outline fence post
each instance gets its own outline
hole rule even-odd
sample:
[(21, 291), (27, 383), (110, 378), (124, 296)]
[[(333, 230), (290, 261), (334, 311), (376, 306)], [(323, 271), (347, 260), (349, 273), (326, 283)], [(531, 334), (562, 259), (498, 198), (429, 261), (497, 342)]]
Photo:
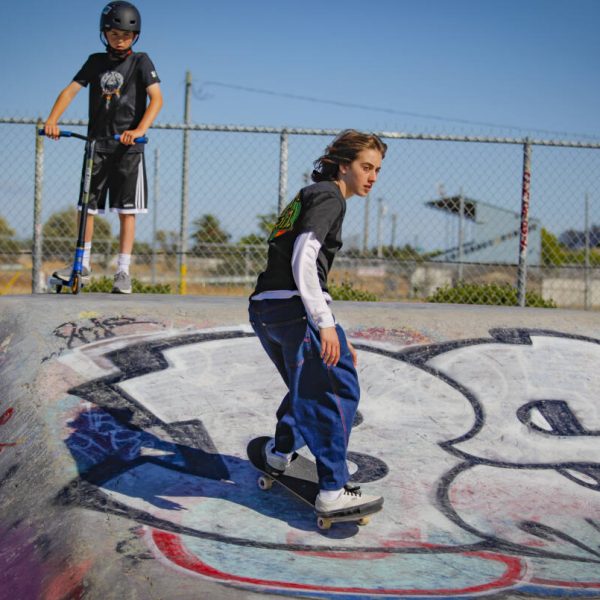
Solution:
[(366, 256), (369, 250), (369, 231), (370, 223), (369, 225), (370, 203), (370, 197), (368, 194), (365, 199), (364, 208), (363, 231), (363, 255)]
[(589, 213), (589, 196), (586, 191), (584, 199), (584, 242), (585, 246), (584, 261), (584, 310), (590, 310), (591, 305), (590, 274), (590, 236)]
[(384, 198), (378, 198), (377, 219), (376, 227), (377, 245), (377, 258), (383, 258), (383, 248), (382, 227), (382, 223), (385, 212)]
[(154, 199), (152, 210), (153, 215), (152, 228), (152, 250), (151, 273), (151, 281), (154, 286), (156, 283), (156, 267), (157, 257), (156, 253), (157, 237), (157, 233), (158, 211), (160, 191), (159, 188), (159, 149), (157, 146), (154, 153), (154, 166), (153, 189), (153, 201)]
[(43, 123), (40, 118), (37, 122), (35, 132), (36, 139), (35, 148), (34, 201), (33, 224), (32, 265), (32, 293), (40, 293), (44, 290), (41, 289), (42, 257), (42, 225), (41, 221), (43, 180), (44, 152), (44, 137), (38, 134), (38, 129), (43, 128)]
[(530, 191), (531, 169), (531, 143), (527, 137), (523, 146), (523, 171), (522, 182), (521, 205), (520, 235), (519, 250), (518, 277), (517, 285), (518, 297), (518, 305), (524, 308), (526, 299), (527, 277), (527, 257), (529, 218)]
[(464, 245), (465, 211), (465, 200), (462, 187), (461, 186), (459, 197), (459, 212), (458, 235), (458, 283), (462, 282), (464, 279)]
[[(188, 218), (189, 196), (189, 130), (186, 126), (183, 133), (182, 168), (182, 186), (181, 209), (180, 234), (179, 247), (179, 293), (185, 296), (187, 289), (187, 261), (188, 239)], [(186, 71), (186, 81), (184, 111), (184, 121), (185, 125), (189, 125), (190, 121), (190, 109), (192, 85), (192, 76), (190, 71)]]
[(281, 214), (287, 203), (288, 169), (288, 133), (284, 128), (280, 135), (280, 150), (279, 173), (279, 187), (278, 210), (278, 215)]

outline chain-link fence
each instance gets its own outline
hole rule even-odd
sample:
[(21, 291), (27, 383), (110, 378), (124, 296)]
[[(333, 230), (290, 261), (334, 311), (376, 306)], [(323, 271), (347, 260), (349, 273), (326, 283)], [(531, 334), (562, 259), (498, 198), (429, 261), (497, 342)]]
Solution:
[[(600, 308), (600, 144), (541, 140), (424, 135), (380, 132), (389, 149), (373, 194), (366, 199), (350, 198), (344, 226), (344, 246), (335, 263), (331, 281), (345, 289), (365, 290), (382, 300), (427, 300), (506, 302), (507, 293), (515, 294), (521, 306), (531, 295), (564, 307)], [(146, 154), (150, 202), (149, 214), (138, 216), (132, 276), (145, 284), (168, 284), (174, 293), (247, 295), (265, 264), (267, 236), (277, 214), (307, 181), (314, 162), (337, 131), (197, 125), (159, 124), (151, 129)], [(3, 143), (0, 149), (3, 167), (0, 183), (0, 293), (41, 292), (50, 273), (71, 262), (77, 229), (76, 209), (85, 144), (71, 137), (52, 142), (37, 135), (35, 119), (0, 119)], [(96, 217), (92, 257), (93, 277), (114, 274), (119, 230), (117, 216)], [(62, 128), (85, 134), (85, 121), (64, 121)]]

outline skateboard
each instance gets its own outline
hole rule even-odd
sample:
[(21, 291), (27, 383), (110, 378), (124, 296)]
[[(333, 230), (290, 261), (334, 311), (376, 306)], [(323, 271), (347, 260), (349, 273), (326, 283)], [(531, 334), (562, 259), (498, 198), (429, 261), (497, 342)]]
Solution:
[(266, 443), (270, 438), (266, 436), (251, 439), (247, 447), (247, 455), (252, 465), (261, 473), (257, 481), (258, 487), (264, 491), (270, 490), (275, 482), (293, 494), (299, 499), (314, 509), (317, 516), (317, 525), (319, 529), (328, 530), (335, 522), (355, 522), (359, 525), (368, 525), (371, 515), (381, 510), (383, 503), (383, 499), (368, 506), (352, 509), (346, 512), (337, 511), (332, 513), (320, 513), (315, 510), (315, 503), (319, 490), (317, 470), (315, 462), (299, 454), (295, 454), (291, 464), (286, 470), (284, 474), (277, 475), (269, 471), (263, 456), (263, 449)]

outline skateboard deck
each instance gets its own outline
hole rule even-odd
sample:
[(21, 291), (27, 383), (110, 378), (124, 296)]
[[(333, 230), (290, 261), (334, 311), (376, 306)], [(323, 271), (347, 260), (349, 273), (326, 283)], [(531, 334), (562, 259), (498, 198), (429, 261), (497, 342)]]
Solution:
[(334, 522), (355, 522), (360, 525), (366, 525), (371, 515), (381, 510), (383, 502), (376, 503), (366, 507), (356, 508), (346, 512), (324, 513), (318, 513), (315, 508), (315, 503), (319, 490), (318, 476), (315, 462), (301, 455), (296, 455), (292, 462), (283, 474), (275, 475), (270, 472), (265, 464), (263, 453), (264, 446), (270, 438), (265, 436), (252, 439), (247, 446), (247, 454), (250, 461), (255, 468), (262, 473), (257, 480), (258, 486), (263, 490), (269, 490), (275, 482), (293, 494), (299, 499), (314, 509), (317, 516), (317, 526), (321, 529), (329, 529)]

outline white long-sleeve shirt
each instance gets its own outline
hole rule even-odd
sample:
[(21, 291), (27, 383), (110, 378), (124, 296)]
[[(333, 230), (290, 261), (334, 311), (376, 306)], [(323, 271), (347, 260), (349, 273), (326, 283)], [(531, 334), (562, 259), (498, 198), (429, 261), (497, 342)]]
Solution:
[(267, 266), (264, 272), (259, 275), (256, 288), (251, 300), (282, 299), (300, 296), (311, 319), (320, 329), (336, 325), (329, 304), (331, 297), (326, 291), (328, 274), (336, 254), (342, 246), (341, 231), (346, 208), (346, 202), (335, 182), (323, 181), (303, 188), (282, 212), (270, 236)]
[(306, 310), (315, 324), (321, 329), (335, 325), (334, 317), (328, 303), (332, 300), (330, 295), (322, 290), (319, 281), (316, 264), (321, 245), (312, 232), (306, 232), (299, 235), (295, 241), (291, 260), (294, 279), (299, 290), (271, 290), (252, 296), (252, 300), (283, 299), (299, 295), (302, 300)]

